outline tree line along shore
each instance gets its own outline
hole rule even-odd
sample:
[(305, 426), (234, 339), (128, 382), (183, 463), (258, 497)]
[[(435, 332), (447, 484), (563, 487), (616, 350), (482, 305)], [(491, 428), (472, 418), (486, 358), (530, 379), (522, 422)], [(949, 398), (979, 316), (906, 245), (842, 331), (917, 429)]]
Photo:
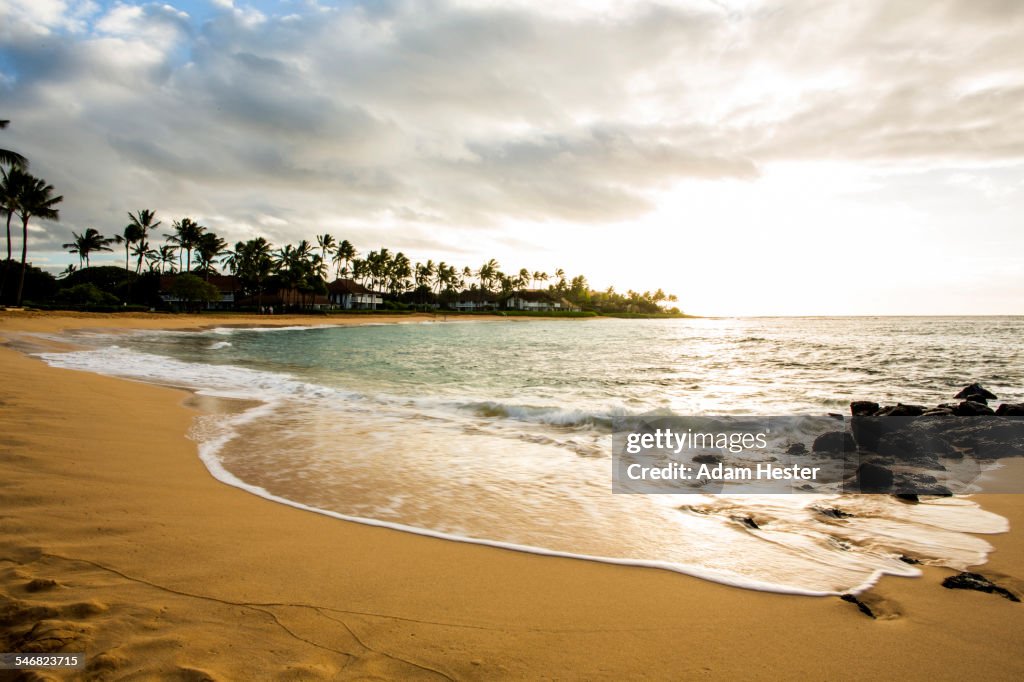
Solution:
[[(127, 225), (111, 237), (92, 227), (76, 233), (62, 247), (79, 258), (79, 265), (70, 265), (56, 277), (28, 261), (28, 235), (30, 220), (58, 221), (62, 198), (51, 184), (29, 173), (26, 157), (0, 148), (0, 206), (6, 218), (6, 258), (0, 264), (0, 304), (46, 308), (105, 310), (159, 309), (174, 310), (228, 309), (268, 312), (274, 309), (291, 312), (350, 310), (431, 310), (559, 315), (682, 316), (676, 297), (661, 290), (619, 293), (612, 287), (602, 291), (592, 289), (584, 275), (568, 277), (561, 267), (551, 273), (523, 268), (515, 272), (504, 272), (495, 258), (475, 268), (431, 261), (413, 263), (404, 253), (383, 247), (361, 254), (350, 241), (325, 234), (276, 248), (262, 236), (229, 245), (222, 237), (188, 216), (165, 225), (150, 208), (129, 212)], [(124, 266), (91, 266), (92, 255), (123, 250)], [(14, 259), (12, 225), (16, 218), (22, 231), (20, 260)]]

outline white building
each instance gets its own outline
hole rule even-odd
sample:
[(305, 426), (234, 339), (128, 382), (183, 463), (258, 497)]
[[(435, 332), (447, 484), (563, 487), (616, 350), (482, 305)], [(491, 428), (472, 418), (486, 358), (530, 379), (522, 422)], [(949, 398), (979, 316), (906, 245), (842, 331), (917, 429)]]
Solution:
[(344, 309), (375, 309), (383, 303), (383, 298), (380, 293), (372, 291), (350, 279), (339, 279), (338, 279), (328, 285), (328, 294), (331, 305)]

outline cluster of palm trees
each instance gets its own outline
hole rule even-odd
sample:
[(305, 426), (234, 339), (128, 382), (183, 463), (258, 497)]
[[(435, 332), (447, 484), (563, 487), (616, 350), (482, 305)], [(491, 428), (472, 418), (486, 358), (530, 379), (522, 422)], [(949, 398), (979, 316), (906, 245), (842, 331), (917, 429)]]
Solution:
[[(16, 215), (20, 221), (22, 230), (20, 269), (13, 299), (15, 305), (20, 306), (23, 295), (27, 257), (28, 229), (29, 222), (33, 217), (46, 220), (59, 220), (59, 212), (56, 206), (63, 200), (62, 196), (55, 195), (54, 187), (43, 179), (34, 176), (28, 172), (28, 159), (12, 150), (0, 149), (0, 207), (6, 214), (6, 237), (7, 257), (3, 264), (3, 272), (0, 278), (0, 302), (7, 296), (9, 275), (13, 265), (11, 223)], [(6, 128), (9, 122), (0, 119), (0, 129)]]
[[(195, 271), (206, 276), (216, 273), (215, 263), (227, 254), (227, 243), (215, 233), (188, 217), (172, 223), (172, 233), (164, 235), (167, 243), (155, 245), (150, 241), (151, 233), (162, 224), (157, 218), (154, 210), (143, 209), (128, 213), (129, 221), (121, 233), (108, 238), (91, 227), (82, 233), (72, 232), (73, 240), (63, 245), (66, 250), (79, 256), (79, 267), (90, 267), (90, 254), (111, 251), (114, 244), (124, 246), (125, 270), (141, 274), (145, 263), (149, 272), (168, 273), (193, 271), (192, 264), (194, 255), (196, 266)], [(73, 265), (66, 272), (74, 271)]]
[[(233, 250), (226, 252), (223, 262), (228, 271), (240, 277), (247, 290), (254, 292), (263, 290), (272, 277), (276, 277), (279, 285), (308, 293), (323, 292), (329, 277), (351, 279), (371, 290), (384, 292), (394, 297), (413, 291), (439, 296), (456, 293), (466, 289), (497, 293), (508, 293), (526, 288), (529, 283), (545, 282), (550, 279), (547, 273), (522, 270), (515, 276), (504, 275), (495, 259), (490, 260), (477, 269), (455, 266), (430, 260), (413, 264), (403, 252), (392, 252), (387, 248), (370, 251), (363, 257), (347, 239), (339, 241), (329, 233), (316, 236), (316, 244), (303, 239), (296, 245), (287, 245), (275, 251), (265, 239), (259, 238), (236, 243)], [(558, 269), (555, 274), (559, 282), (557, 290), (568, 291), (563, 269)]]
[[(397, 296), (417, 289), (438, 296), (467, 289), (507, 294), (550, 279), (546, 272), (522, 270), (513, 275), (504, 274), (494, 258), (475, 269), (429, 260), (413, 264), (405, 254), (384, 248), (371, 251), (362, 257), (348, 239), (340, 241), (330, 234), (317, 235), (315, 244), (305, 240), (276, 249), (263, 237), (237, 242), (231, 250), (222, 238), (191, 218), (185, 217), (172, 223), (172, 233), (164, 235), (167, 242), (154, 248), (149, 237), (161, 223), (152, 209), (142, 209), (128, 215), (129, 221), (120, 234), (108, 238), (91, 227), (82, 233), (72, 232), (73, 240), (62, 246), (79, 257), (79, 267), (90, 267), (90, 254), (112, 251), (115, 244), (124, 247), (126, 271), (142, 272), (145, 263), (149, 271), (162, 273), (195, 272), (206, 277), (217, 272), (218, 261), (227, 271), (240, 277), (247, 290), (257, 292), (266, 288), (273, 277), (280, 286), (313, 293), (323, 291), (329, 277), (349, 278), (370, 289)], [(559, 291), (568, 290), (563, 269), (555, 271)]]
[(585, 276), (579, 275), (568, 280), (563, 269), (557, 268), (551, 277), (547, 272), (522, 269), (514, 274), (505, 274), (497, 260), (491, 259), (474, 269), (431, 260), (413, 264), (405, 254), (384, 248), (371, 251), (363, 257), (348, 240), (338, 240), (330, 234), (317, 235), (315, 243), (305, 240), (276, 249), (263, 237), (237, 242), (232, 249), (215, 233), (188, 217), (173, 221), (171, 233), (165, 234), (166, 242), (154, 249), (149, 240), (150, 233), (161, 225), (153, 210), (144, 209), (128, 214), (129, 222), (120, 235), (107, 238), (91, 227), (81, 234), (73, 232), (74, 240), (63, 246), (80, 257), (80, 266), (89, 267), (89, 254), (112, 251), (112, 245), (123, 245), (125, 252), (125, 270), (140, 274), (145, 262), (150, 272), (164, 273), (191, 272), (209, 279), (219, 263), (226, 271), (238, 276), (244, 291), (261, 299), (263, 293), (273, 286), (297, 291), (305, 299), (326, 292), (329, 278), (349, 278), (371, 290), (383, 292), (395, 298), (414, 292), (413, 300), (423, 303), (447, 300), (466, 290), (502, 300), (513, 294), (555, 280), (547, 289), (553, 295), (564, 296), (581, 305), (590, 305), (600, 310), (657, 312), (662, 301), (674, 302), (677, 298), (661, 291), (640, 293), (630, 290), (624, 296), (611, 288), (601, 292), (591, 290)]

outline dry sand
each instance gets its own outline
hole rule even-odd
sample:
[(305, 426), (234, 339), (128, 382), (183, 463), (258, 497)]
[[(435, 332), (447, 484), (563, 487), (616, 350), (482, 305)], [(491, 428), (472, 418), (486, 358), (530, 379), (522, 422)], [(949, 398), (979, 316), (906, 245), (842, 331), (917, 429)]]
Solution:
[[(1024, 606), (990, 594), (944, 589), (939, 584), (951, 571), (929, 567), (919, 579), (887, 579), (863, 598), (891, 617), (874, 621), (840, 599), (797, 597), (740, 590), (669, 572), (539, 556), (452, 542), (343, 522), (270, 502), (218, 482), (208, 474), (185, 434), (196, 411), (187, 392), (50, 367), (11, 348), (0, 347), (0, 650), (87, 651), (90, 668), (63, 678), (257, 679), (414, 678), (889, 679), (1024, 679)], [(0, 313), (0, 337), (13, 340), (19, 331), (52, 333), (78, 327), (193, 327), (225, 322), (205, 316), (86, 316)], [(982, 506), (1010, 518), (1011, 533), (989, 537), (997, 549), (980, 571), (1018, 591), (1024, 586), (1024, 495), (984, 495)], [(267, 323), (232, 316), (229, 323)]]

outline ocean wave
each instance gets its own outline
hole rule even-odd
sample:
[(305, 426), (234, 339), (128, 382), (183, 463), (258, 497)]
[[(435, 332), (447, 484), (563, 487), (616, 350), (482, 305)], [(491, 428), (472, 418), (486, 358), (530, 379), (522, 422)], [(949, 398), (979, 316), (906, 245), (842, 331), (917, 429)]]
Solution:
[(259, 399), (270, 401), (286, 398), (352, 398), (360, 394), (298, 380), (287, 374), (258, 370), (226, 364), (212, 364), (184, 361), (110, 345), (104, 349), (36, 354), (51, 366), (128, 378), (153, 383), (183, 387), (216, 397)]
[[(270, 332), (310, 330), (328, 328), (332, 325), (321, 325), (299, 325), (277, 326), (259, 326), (217, 327), (205, 331), (209, 333), (223, 335), (228, 335), (243, 332), (254, 332), (263, 333)], [(193, 334), (196, 332), (185, 332)]]
[(492, 401), (477, 401), (479, 402), (457, 403), (458, 409), (469, 412), (479, 417), (509, 419), (519, 421), (567, 427), (584, 426), (611, 427), (613, 419), (630, 415), (628, 411), (622, 408), (613, 408), (600, 412), (544, 406), (519, 405)]

